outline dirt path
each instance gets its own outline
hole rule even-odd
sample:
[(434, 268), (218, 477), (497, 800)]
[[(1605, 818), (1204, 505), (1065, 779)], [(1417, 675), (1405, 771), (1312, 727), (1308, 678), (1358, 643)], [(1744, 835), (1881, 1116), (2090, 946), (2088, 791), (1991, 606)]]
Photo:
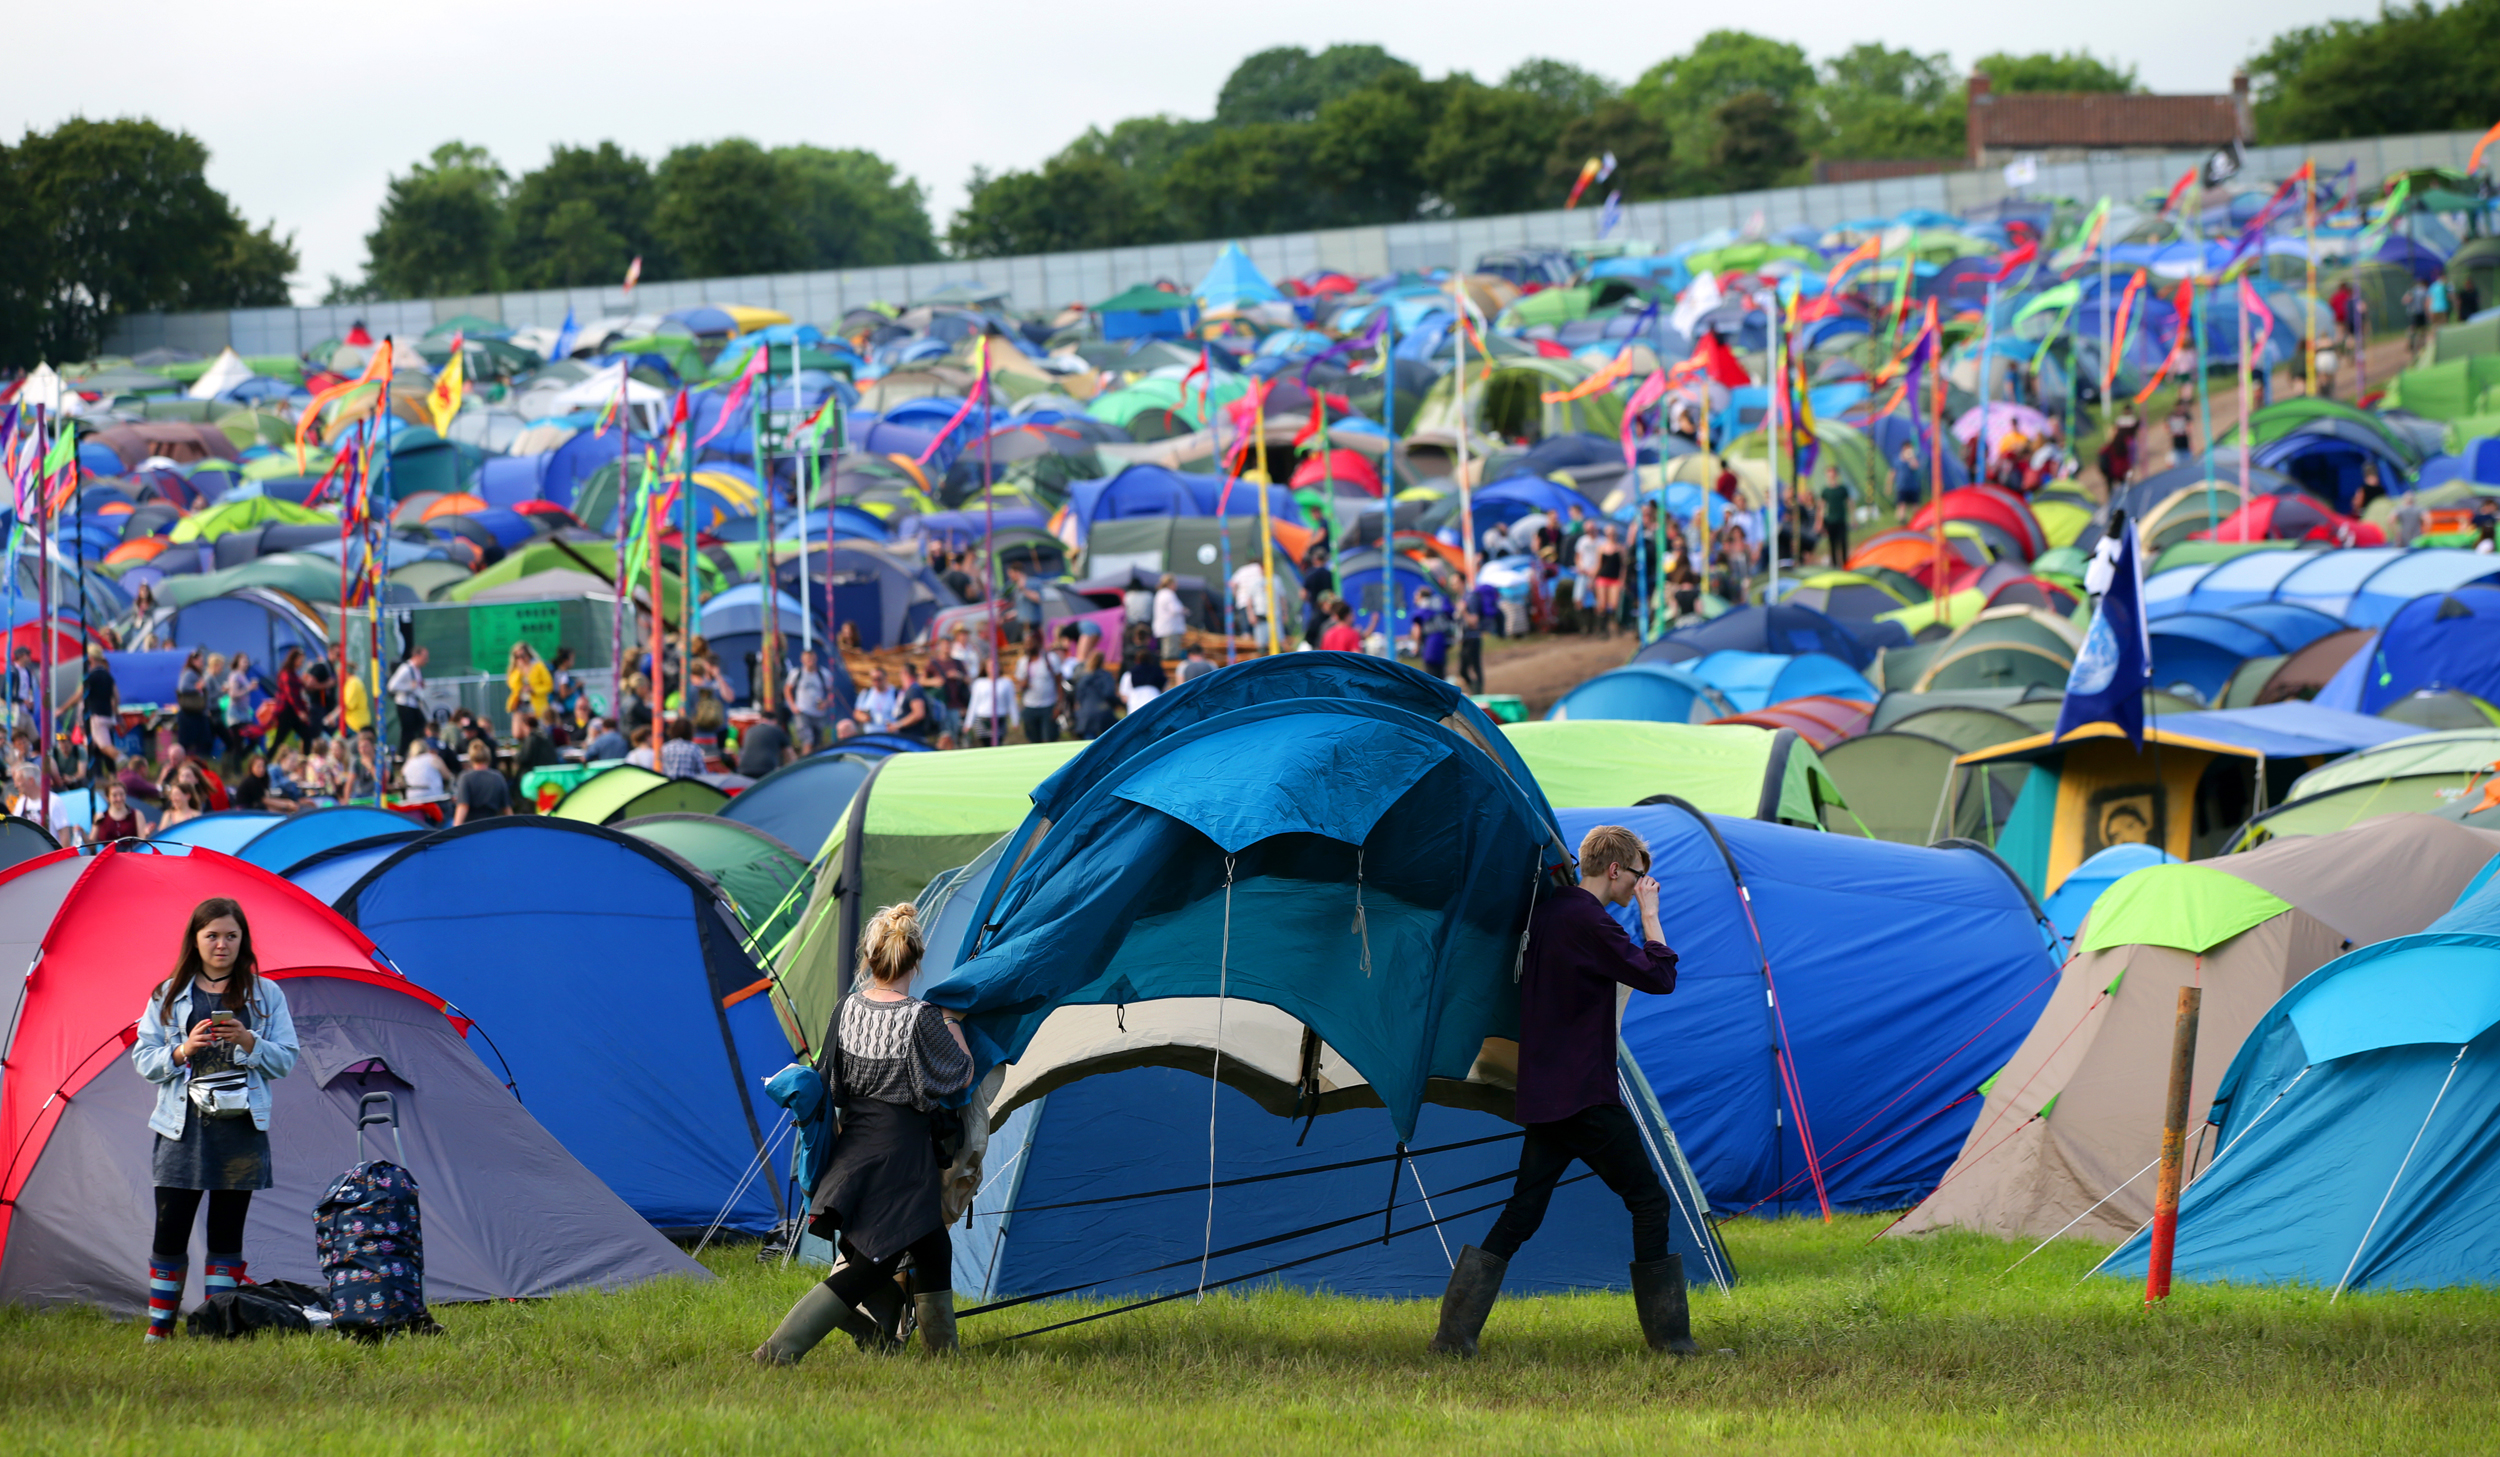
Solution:
[(1488, 639), (1486, 658), (1486, 687), (1491, 694), (1515, 694), (1521, 697), (1530, 718), (1541, 718), (1557, 699), (1584, 680), (1627, 662), (1639, 643), (1627, 634), (1609, 638), (1569, 635), (1535, 636), (1512, 643)]

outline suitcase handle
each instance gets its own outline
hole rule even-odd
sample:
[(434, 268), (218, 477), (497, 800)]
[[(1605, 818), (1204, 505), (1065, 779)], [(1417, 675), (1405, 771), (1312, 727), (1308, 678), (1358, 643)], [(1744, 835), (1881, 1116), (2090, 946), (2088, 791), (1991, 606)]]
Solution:
[[(407, 1167), (397, 1118), (395, 1097), (389, 1092), (367, 1092), (360, 1098), (357, 1123), (358, 1155), (360, 1162), (367, 1161), (365, 1149), (365, 1131), (368, 1126), (378, 1125), (388, 1127), (393, 1134), (395, 1158), (402, 1168)], [(382, 1105), (382, 1111), (374, 1111), (377, 1104)]]

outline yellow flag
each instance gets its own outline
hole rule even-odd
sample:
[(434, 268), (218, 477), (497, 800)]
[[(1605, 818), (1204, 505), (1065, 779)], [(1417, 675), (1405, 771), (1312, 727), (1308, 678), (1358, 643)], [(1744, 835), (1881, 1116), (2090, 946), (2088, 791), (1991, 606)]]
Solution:
[(382, 392), (386, 392), (392, 375), (393, 344), (387, 337), (374, 350), (365, 367), (356, 380), (335, 385), (316, 394), (299, 412), (294, 438), (301, 471), (308, 473), (305, 445), (317, 426), (324, 408), (333, 401), (347, 395), (360, 385), (379, 379)]
[(427, 398), (427, 407), (438, 435), (447, 436), (450, 422), (458, 414), (464, 400), (464, 334), (455, 332), (450, 361), (438, 376)]

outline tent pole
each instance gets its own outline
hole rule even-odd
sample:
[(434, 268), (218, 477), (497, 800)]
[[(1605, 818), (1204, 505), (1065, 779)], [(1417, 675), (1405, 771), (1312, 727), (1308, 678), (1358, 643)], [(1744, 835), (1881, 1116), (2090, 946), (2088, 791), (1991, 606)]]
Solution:
[(2185, 1145), (2185, 1137), (2201, 1001), (2201, 987), (2192, 985), (2179, 988), (2170, 1076), (2160, 1148), (2160, 1162), (2148, 1264), (2146, 1305), (2165, 1300), (2170, 1290)]

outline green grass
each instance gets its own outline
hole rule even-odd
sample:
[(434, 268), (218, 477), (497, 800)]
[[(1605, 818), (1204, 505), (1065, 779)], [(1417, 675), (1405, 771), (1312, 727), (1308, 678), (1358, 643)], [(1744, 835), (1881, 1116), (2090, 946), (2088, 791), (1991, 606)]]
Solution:
[[(1495, 1308), (1481, 1359), (1463, 1364), (1426, 1355), (1433, 1306), (1268, 1292), (1170, 1304), (944, 1362), (861, 1356), (839, 1337), (795, 1370), (758, 1370), (746, 1357), (805, 1280), (733, 1253), (712, 1262), (720, 1281), (439, 1312), (449, 1334), (368, 1348), (318, 1337), (141, 1347), (135, 1329), (84, 1311), (0, 1312), (0, 1452), (354, 1453), (427, 1451), (800, 1452), (1214, 1452), (1636, 1453), (1697, 1449), (1828, 1454), (1964, 1452), (2425, 1453), (2500, 1449), (2500, 1293), (2351, 1296), (2331, 1308), (2323, 1292), (2185, 1288), (2149, 1312), (2137, 1286), (2084, 1276), (2100, 1251), (2062, 1244), (2005, 1276), (2022, 1247), (1971, 1235), (1868, 1243), (1883, 1221), (1856, 1217), (1835, 1224), (1736, 1222), (1728, 1235), (1745, 1281), (1732, 1295), (1696, 1295), (1696, 1335), (1713, 1354), (1673, 1363), (1642, 1351), (1625, 1296), (1506, 1301)], [(967, 1342), (997, 1337), (1089, 1309), (1062, 1303), (968, 1320)]]

